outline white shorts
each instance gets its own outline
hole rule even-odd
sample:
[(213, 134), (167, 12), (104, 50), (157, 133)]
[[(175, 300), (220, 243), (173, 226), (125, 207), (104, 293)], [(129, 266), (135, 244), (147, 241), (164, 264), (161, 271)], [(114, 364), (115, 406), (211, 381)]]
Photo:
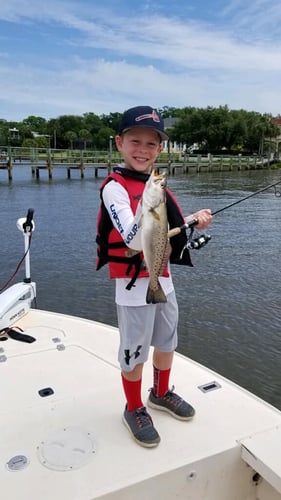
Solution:
[(175, 293), (174, 291), (167, 295), (167, 303), (151, 304), (143, 306), (121, 306), (117, 304), (117, 313), (120, 336), (120, 344), (118, 358), (122, 371), (132, 371), (137, 364), (144, 363), (148, 358), (150, 346), (154, 347), (158, 350), (164, 352), (172, 352), (176, 349), (178, 339), (177, 335), (178, 315), (178, 306)]

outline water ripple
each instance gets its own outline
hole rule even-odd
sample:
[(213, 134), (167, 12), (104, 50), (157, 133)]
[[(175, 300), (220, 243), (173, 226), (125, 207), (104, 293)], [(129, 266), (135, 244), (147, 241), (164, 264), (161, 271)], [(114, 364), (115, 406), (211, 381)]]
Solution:
[[(271, 192), (265, 192), (216, 215), (209, 230), (213, 238), (204, 249), (192, 253), (194, 268), (173, 267), (174, 280), (180, 309), (179, 334), (179, 351), (225, 375), (275, 405), (281, 408), (281, 391), (279, 379), (281, 368), (281, 305), (280, 282), (281, 224), (281, 201)], [(82, 182), (78, 177), (67, 181), (63, 172), (55, 173), (53, 182), (46, 179), (37, 181), (32, 178), (28, 166), (14, 173), (13, 183), (8, 185), (1, 172), (0, 185), (1, 221), (0, 284), (4, 283), (14, 269), (23, 252), (22, 237), (16, 229), (15, 222), (32, 206), (35, 210), (36, 229), (32, 243), (32, 277), (38, 284), (38, 307), (86, 317), (117, 325), (114, 298), (114, 284), (109, 281), (107, 268), (95, 273), (95, 229), (101, 179), (96, 179), (88, 172)], [(178, 176), (169, 179), (169, 185), (178, 197), (185, 213), (191, 213), (202, 207), (209, 207), (215, 211), (278, 180), (281, 174), (276, 171), (250, 171)]]

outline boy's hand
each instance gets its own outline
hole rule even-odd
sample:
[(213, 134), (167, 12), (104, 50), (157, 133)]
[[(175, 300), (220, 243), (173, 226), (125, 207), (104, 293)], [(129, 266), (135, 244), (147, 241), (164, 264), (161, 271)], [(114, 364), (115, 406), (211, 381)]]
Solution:
[(204, 229), (209, 226), (209, 225), (212, 221), (212, 214), (210, 209), (202, 209), (197, 212), (192, 214), (192, 215), (185, 218), (185, 222), (187, 223), (191, 221), (193, 219), (197, 219), (199, 223), (195, 225), (196, 229)]

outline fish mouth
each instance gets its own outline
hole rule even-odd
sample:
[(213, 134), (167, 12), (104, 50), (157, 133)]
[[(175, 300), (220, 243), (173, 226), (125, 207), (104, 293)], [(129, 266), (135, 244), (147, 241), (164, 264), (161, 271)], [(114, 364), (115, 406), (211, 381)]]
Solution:
[(162, 189), (165, 189), (167, 185), (167, 180), (166, 173), (160, 174), (156, 173), (158, 172), (154, 170), (153, 173), (153, 181), (158, 184), (159, 184)]

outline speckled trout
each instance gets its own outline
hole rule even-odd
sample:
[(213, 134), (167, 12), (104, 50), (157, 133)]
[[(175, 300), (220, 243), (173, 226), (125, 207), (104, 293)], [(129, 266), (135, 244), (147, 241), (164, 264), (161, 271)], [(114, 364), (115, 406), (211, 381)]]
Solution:
[(163, 273), (168, 261), (171, 251), (168, 236), (168, 224), (166, 204), (166, 188), (167, 182), (165, 174), (158, 175), (154, 170), (150, 176), (145, 186), (142, 197), (142, 209), (141, 228), (142, 248), (146, 267), (149, 273), (149, 283), (146, 298), (146, 303), (158, 303), (167, 301), (166, 296), (162, 288), (158, 278)]

